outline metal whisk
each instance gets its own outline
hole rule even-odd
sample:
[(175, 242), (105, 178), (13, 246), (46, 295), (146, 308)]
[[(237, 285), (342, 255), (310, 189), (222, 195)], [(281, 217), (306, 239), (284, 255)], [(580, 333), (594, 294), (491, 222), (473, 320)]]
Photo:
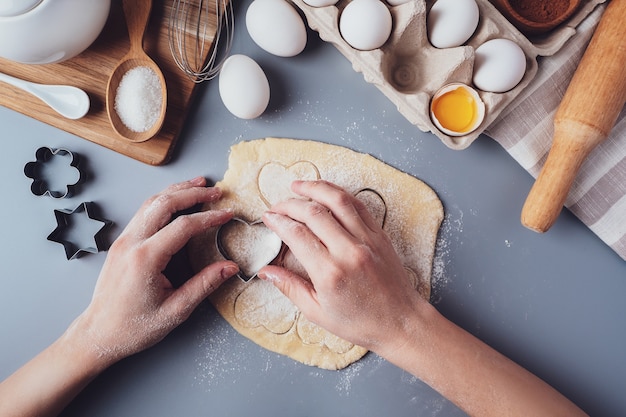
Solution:
[[(170, 50), (174, 60), (180, 69), (192, 80), (197, 83), (212, 79), (219, 73), (224, 60), (228, 57), (232, 44), (234, 29), (234, 15), (231, 0), (173, 0), (169, 21), (168, 37)], [(212, 44), (210, 38), (214, 29), (215, 31)]]

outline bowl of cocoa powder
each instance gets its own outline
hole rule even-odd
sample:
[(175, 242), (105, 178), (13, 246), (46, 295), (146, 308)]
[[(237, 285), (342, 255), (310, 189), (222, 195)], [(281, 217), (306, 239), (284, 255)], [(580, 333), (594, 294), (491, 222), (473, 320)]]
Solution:
[(582, 0), (490, 0), (508, 20), (524, 34), (530, 36), (542, 34), (548, 32), (563, 23), (573, 15), (582, 3)]

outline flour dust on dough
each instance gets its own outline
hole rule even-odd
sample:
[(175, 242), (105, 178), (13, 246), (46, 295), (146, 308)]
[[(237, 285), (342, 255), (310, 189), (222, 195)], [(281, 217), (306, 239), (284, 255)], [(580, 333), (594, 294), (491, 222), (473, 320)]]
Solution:
[[(430, 296), (430, 281), (437, 234), (443, 217), (442, 205), (435, 192), (423, 182), (384, 163), (369, 155), (355, 152), (344, 147), (305, 140), (268, 138), (236, 144), (231, 149), (228, 168), (223, 180), (216, 184), (223, 190), (222, 200), (204, 205), (203, 210), (226, 208), (232, 208), (236, 217), (251, 223), (259, 220), (264, 212), (274, 203), (295, 196), (288, 187), (294, 179), (323, 179), (337, 184), (361, 199), (387, 232), (407, 271), (407, 275), (416, 289), (427, 300)], [(271, 283), (255, 278), (246, 282), (234, 276), (208, 298), (218, 311), (238, 332), (266, 349), (288, 356), (305, 364), (333, 370), (343, 368), (361, 358), (368, 351), (328, 332), (306, 319), (297, 308)], [(216, 245), (216, 235), (218, 228), (214, 228), (195, 238), (189, 244), (190, 259), (194, 270), (198, 271), (209, 263), (224, 259)], [(273, 262), (306, 276), (306, 272), (289, 250), (283, 250)], [(233, 247), (246, 244), (244, 236), (241, 241), (233, 243)]]

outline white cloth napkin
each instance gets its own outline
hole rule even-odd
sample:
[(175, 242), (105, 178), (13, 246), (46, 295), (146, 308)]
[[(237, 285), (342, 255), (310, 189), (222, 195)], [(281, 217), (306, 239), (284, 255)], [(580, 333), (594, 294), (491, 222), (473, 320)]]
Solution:
[[(552, 143), (554, 114), (596, 27), (605, 7), (599, 7), (579, 25), (577, 34), (554, 56), (540, 58), (538, 73), (533, 81), (485, 132), (504, 147), (515, 160), (535, 178), (539, 173)], [(623, 110), (610, 136), (591, 153), (583, 165), (564, 205), (617, 253), (622, 259), (626, 260), (626, 111)]]

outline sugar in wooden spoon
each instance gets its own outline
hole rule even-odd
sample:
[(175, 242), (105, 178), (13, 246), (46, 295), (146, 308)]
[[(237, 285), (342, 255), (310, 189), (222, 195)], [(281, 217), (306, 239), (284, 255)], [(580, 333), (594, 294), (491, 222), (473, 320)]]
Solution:
[(130, 44), (130, 49), (113, 71), (108, 81), (106, 95), (106, 106), (108, 115), (113, 128), (122, 137), (133, 142), (143, 142), (155, 136), (161, 128), (165, 117), (167, 102), (167, 92), (165, 79), (159, 67), (147, 54), (143, 48), (143, 40), (147, 26), (152, 6), (152, 1), (146, 0), (139, 1), (131, 0), (123, 0), (123, 7), (128, 29)]

